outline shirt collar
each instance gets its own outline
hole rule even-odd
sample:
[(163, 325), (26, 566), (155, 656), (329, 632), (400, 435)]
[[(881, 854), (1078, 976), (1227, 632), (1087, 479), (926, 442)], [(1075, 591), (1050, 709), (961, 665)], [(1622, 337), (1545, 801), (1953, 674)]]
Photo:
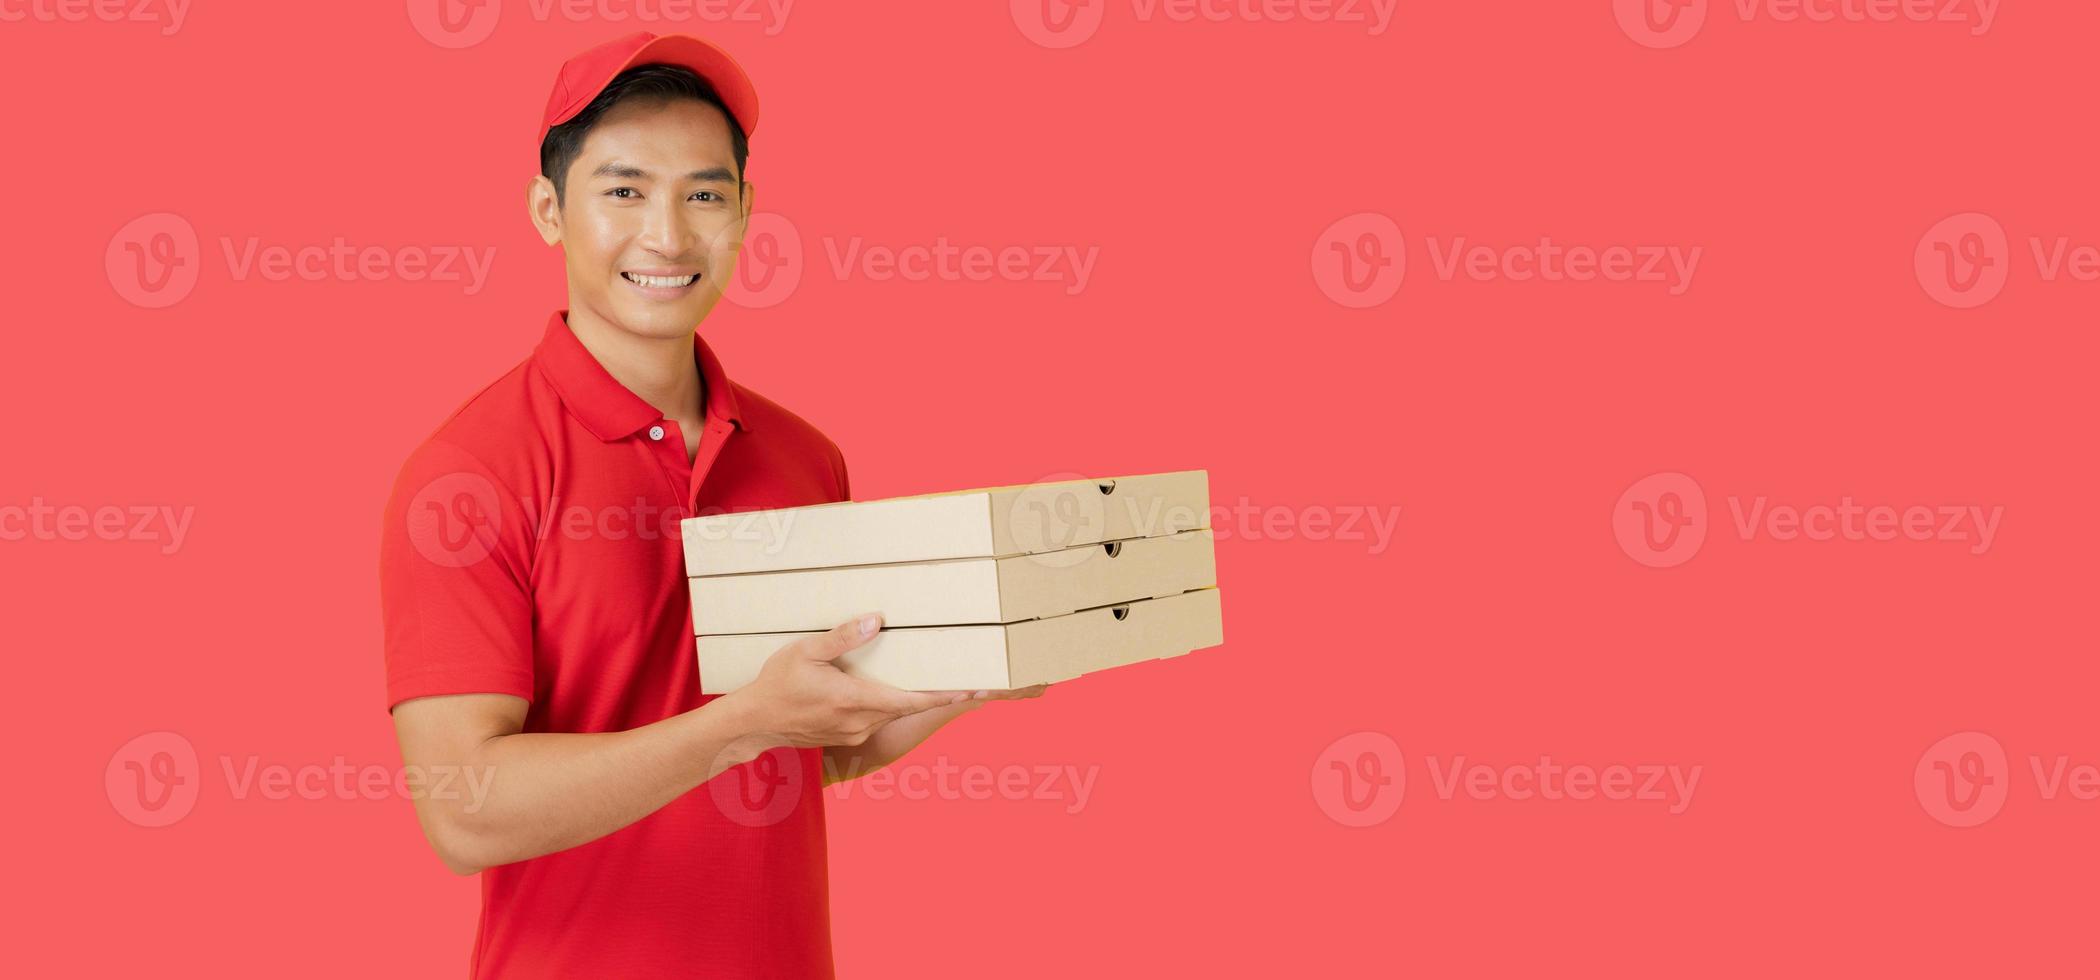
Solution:
[[(663, 419), (663, 413), (614, 379), (578, 340), (566, 322), (567, 309), (553, 313), (534, 356), (569, 411), (600, 440), (610, 442), (628, 437)], [(706, 413), (710, 420), (733, 422), (740, 430), (749, 431), (749, 424), (741, 417), (731, 385), (717, 357), (695, 331), (694, 340), (695, 359), (705, 385)]]

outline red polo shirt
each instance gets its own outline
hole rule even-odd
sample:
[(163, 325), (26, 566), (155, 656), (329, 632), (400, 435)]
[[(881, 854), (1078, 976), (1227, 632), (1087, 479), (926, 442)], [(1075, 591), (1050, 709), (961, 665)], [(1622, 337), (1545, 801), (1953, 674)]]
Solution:
[[(529, 699), (526, 732), (598, 733), (636, 728), (702, 705), (678, 521), (693, 515), (846, 500), (847, 475), (839, 449), (809, 423), (727, 378), (715, 356), (696, 335), (695, 357), (706, 387), (706, 422), (695, 461), (688, 461), (679, 427), (610, 376), (571, 333), (562, 310), (553, 316), (534, 354), (466, 402), (414, 451), (397, 478), (384, 520), (381, 566), (388, 704), (431, 695), (496, 692)], [(831, 966), (820, 750), (779, 749), (724, 774), (638, 822), (587, 845), (482, 872), (483, 910), (471, 967), (475, 977), (830, 976)]]

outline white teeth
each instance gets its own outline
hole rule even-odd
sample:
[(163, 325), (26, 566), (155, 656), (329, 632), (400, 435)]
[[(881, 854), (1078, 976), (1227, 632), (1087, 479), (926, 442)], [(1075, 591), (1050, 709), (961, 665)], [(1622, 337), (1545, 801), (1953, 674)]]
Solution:
[(631, 273), (622, 273), (626, 278), (643, 286), (653, 288), (679, 288), (690, 284), (697, 278), (697, 274), (677, 277), (648, 276)]

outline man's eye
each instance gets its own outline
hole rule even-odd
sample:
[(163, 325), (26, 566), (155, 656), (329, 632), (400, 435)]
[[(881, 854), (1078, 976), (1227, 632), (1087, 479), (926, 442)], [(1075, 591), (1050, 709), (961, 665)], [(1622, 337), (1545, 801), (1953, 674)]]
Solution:
[(636, 193), (632, 188), (624, 187), (615, 188), (608, 192), (608, 196), (623, 197)]
[(721, 198), (712, 191), (701, 191), (695, 193), (695, 197), (702, 195), (708, 195), (717, 201)]

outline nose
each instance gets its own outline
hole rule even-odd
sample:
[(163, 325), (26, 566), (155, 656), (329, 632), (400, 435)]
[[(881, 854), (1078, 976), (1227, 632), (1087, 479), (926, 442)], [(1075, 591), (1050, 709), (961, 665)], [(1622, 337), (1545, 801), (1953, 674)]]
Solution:
[(676, 258), (689, 253), (696, 233), (685, 209), (675, 195), (659, 195), (645, 211), (642, 230), (638, 241), (646, 250), (665, 258)]

